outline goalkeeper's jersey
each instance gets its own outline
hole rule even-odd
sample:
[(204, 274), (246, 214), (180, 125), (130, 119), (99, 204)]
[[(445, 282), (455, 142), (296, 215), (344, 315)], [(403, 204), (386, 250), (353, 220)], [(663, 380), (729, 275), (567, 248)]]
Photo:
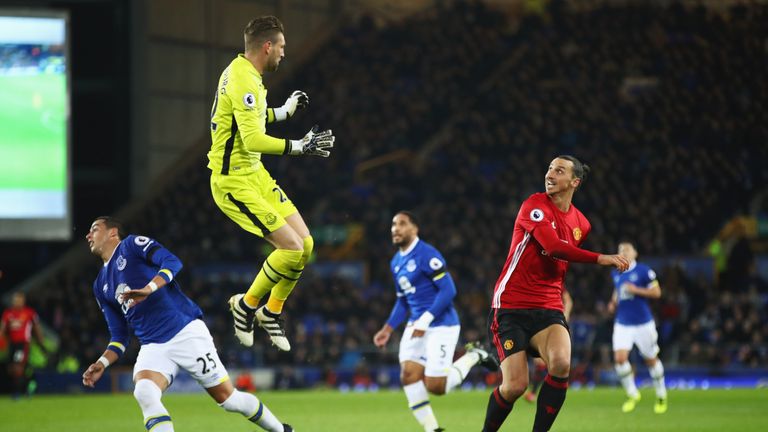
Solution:
[[(174, 277), (183, 265), (178, 258), (157, 242), (147, 237), (130, 235), (119, 243), (110, 259), (104, 265), (93, 284), (93, 291), (97, 301), (106, 319), (111, 335), (110, 346), (117, 346), (122, 353), (127, 345), (131, 329), (142, 344), (167, 342), (191, 321), (202, 317), (202, 310), (181, 291), (179, 285)], [(119, 296), (126, 288), (137, 289), (143, 288), (156, 274), (171, 281), (150, 295), (133, 307), (129, 308), (118, 300)]]
[(240, 53), (221, 74), (213, 103), (210, 126), (212, 141), (211, 149), (208, 153), (208, 168), (214, 172), (226, 175), (245, 175), (260, 167), (261, 153), (274, 154), (284, 154), (288, 144), (288, 140), (266, 136), (267, 110), (267, 91), (263, 84), (261, 75), (244, 56)]

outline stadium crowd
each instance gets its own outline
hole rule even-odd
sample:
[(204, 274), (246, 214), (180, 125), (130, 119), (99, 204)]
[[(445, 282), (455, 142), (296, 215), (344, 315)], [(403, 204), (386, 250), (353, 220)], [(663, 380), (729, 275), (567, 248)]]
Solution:
[[(386, 319), (395, 296), (388, 265), (393, 251), (388, 236), (393, 212), (406, 207), (421, 215), (422, 236), (443, 251), (460, 293), (456, 300), (462, 323), (462, 341), (484, 339), (491, 290), (505, 258), (517, 209), (526, 196), (541, 190), (546, 165), (556, 154), (573, 153), (591, 163), (594, 171), (574, 200), (594, 226), (587, 246), (594, 250), (614, 250), (620, 238), (633, 239), (642, 255), (700, 254), (727, 219), (746, 210), (746, 203), (768, 179), (768, 86), (765, 56), (768, 33), (768, 7), (758, 5), (721, 15), (702, 8), (605, 6), (575, 14), (555, 5), (543, 16), (533, 15), (516, 22), (476, 1), (434, 9), (380, 29), (364, 17), (345, 26), (309, 63), (313, 65), (270, 93), (274, 98), (298, 87), (312, 96), (312, 106), (275, 135), (300, 133), (317, 120), (337, 133), (338, 146), (327, 160), (264, 158), (284, 189), (304, 210), (310, 229), (358, 224), (366, 234), (343, 258), (363, 260), (369, 268), (369, 282), (361, 286), (343, 278), (313, 278), (311, 265), (285, 308), (293, 350), (282, 354), (265, 343), (247, 351), (234, 340), (225, 300), (248, 284), (243, 276), (191, 277), (192, 269), (210, 263), (238, 262), (264, 246), (225, 218), (213, 205), (202, 151), (198, 162), (184, 169), (162, 198), (150, 203), (140, 217), (126, 222), (132, 232), (155, 237), (185, 261), (181, 287), (201, 306), (228, 367), (275, 366), (358, 367), (397, 363), (396, 345), (377, 353), (370, 338)], [(664, 295), (654, 305), (665, 363), (723, 367), (733, 365), (751, 367), (768, 364), (768, 286), (756, 276), (740, 280), (738, 287), (689, 275), (674, 260), (657, 269)], [(28, 296), (45, 322), (60, 333), (60, 355), (73, 354), (85, 366), (99, 356), (110, 338), (90, 290), (100, 262), (95, 259), (90, 267), (68, 270)], [(605, 271), (574, 265), (567, 284), (576, 304), (572, 317), (576, 379), (597, 380), (599, 370), (611, 368), (610, 346), (611, 316), (604, 310), (613, 288)]]

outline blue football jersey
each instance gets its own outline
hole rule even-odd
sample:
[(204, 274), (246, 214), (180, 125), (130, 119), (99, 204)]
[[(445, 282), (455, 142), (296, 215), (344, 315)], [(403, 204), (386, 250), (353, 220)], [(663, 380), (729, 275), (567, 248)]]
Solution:
[[(406, 253), (396, 252), (390, 263), (391, 270), (396, 284), (396, 293), (398, 298), (405, 298), (410, 313), (409, 321), (416, 320), (434, 304), (440, 290), (440, 284), (450, 284), (450, 289), (455, 290), (452, 279), (446, 271), (446, 263), (439, 251), (426, 242), (416, 239), (414, 244)], [(458, 315), (451, 301), (447, 306), (435, 315), (430, 327), (459, 325)]]
[(626, 292), (624, 288), (624, 284), (631, 283), (641, 288), (649, 288), (652, 282), (656, 281), (656, 273), (646, 265), (641, 263), (635, 263), (630, 269), (623, 273), (613, 270), (612, 275), (618, 301), (616, 313), (616, 322), (626, 325), (635, 325), (644, 324), (653, 320), (653, 317), (648, 303), (647, 298), (633, 295)]
[[(119, 346), (121, 354), (127, 344), (131, 330), (142, 344), (167, 342), (191, 321), (202, 317), (202, 311), (195, 303), (183, 294), (178, 283), (173, 277), (181, 268), (181, 261), (156, 241), (147, 237), (129, 235), (118, 244), (112, 256), (100, 271), (93, 285), (94, 295), (106, 319), (112, 338), (110, 346)], [(161, 274), (166, 280), (171, 279), (169, 283), (148, 296), (138, 304), (130, 308), (118, 300), (119, 295), (127, 288), (140, 290), (162, 270)]]

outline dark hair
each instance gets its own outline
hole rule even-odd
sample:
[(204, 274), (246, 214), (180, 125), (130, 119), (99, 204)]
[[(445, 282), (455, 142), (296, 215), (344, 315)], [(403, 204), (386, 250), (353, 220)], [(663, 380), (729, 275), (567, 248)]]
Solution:
[(263, 16), (254, 19), (249, 22), (244, 29), (245, 45), (245, 49), (248, 50), (252, 48), (257, 44), (263, 43), (264, 41), (269, 40), (274, 43), (277, 39), (276, 38), (279, 33), (284, 33), (284, 28), (279, 19), (274, 16)]
[(573, 165), (572, 172), (574, 177), (580, 179), (581, 181), (579, 185), (580, 186), (584, 183), (591, 169), (589, 165), (581, 162), (580, 160), (575, 157), (571, 155), (561, 155), (556, 158), (568, 160), (571, 161)]
[(618, 241), (618, 245), (624, 244), (628, 244), (632, 246), (632, 247), (636, 249), (635, 242), (627, 238), (621, 238), (619, 242)]
[(395, 215), (400, 214), (407, 216), (412, 224), (418, 227), (419, 223), (417, 218), (413, 212), (406, 210), (401, 210), (396, 213), (397, 214)]
[(117, 228), (119, 238), (121, 239), (125, 237), (124, 227), (121, 221), (111, 216), (100, 216), (95, 219), (97, 221), (101, 220), (108, 229)]

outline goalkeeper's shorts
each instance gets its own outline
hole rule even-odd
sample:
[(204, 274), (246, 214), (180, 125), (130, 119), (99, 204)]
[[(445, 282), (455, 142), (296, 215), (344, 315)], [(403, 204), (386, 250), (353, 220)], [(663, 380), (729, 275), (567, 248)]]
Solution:
[(213, 198), (219, 208), (231, 219), (247, 231), (263, 238), (286, 224), (286, 217), (298, 211), (292, 202), (263, 166), (246, 175), (223, 175), (212, 171), (210, 182)]

